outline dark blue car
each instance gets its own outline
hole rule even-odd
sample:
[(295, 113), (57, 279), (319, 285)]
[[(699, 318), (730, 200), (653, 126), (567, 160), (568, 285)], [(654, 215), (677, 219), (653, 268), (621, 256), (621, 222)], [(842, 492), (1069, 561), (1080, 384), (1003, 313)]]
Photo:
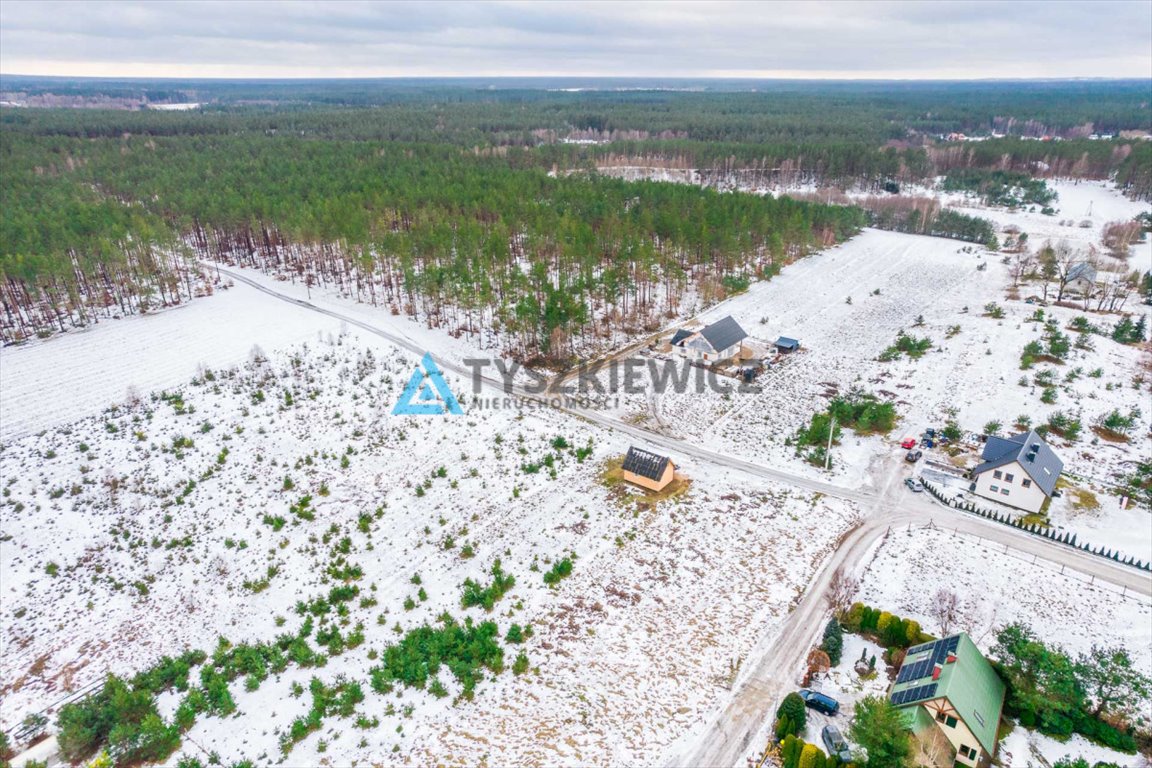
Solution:
[(801, 689), (798, 693), (808, 707), (828, 715), (835, 715), (838, 711), (840, 706), (838, 702), (830, 697), (818, 692), (813, 691), (806, 689)]

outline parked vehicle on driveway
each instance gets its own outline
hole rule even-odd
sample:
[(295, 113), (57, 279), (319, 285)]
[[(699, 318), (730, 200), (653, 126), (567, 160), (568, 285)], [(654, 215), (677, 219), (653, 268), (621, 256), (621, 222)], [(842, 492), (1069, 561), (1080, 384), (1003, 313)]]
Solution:
[(916, 438), (909, 437), (903, 440), (901, 444), (901, 447), (906, 450), (911, 449), (916, 447), (917, 442)]
[(911, 450), (906, 454), (905, 459), (908, 463), (915, 463), (921, 458), (923, 454), (921, 450)]
[(919, 478), (907, 478), (904, 482), (905, 484), (911, 491), (919, 493), (924, 491), (924, 486), (922, 482)]
[(842, 765), (852, 762), (852, 755), (848, 744), (836, 726), (832, 725), (827, 725), (822, 730), (821, 736), (828, 754), (837, 757)]
[(821, 693), (807, 689), (801, 689), (798, 693), (808, 707), (828, 715), (833, 715), (837, 714), (840, 704), (834, 699)]

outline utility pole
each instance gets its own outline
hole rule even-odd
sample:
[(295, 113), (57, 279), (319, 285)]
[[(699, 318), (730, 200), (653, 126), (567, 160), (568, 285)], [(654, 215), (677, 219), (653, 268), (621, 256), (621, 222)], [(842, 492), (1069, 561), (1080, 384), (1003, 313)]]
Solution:
[(829, 437), (826, 452), (825, 470), (829, 470), (830, 460), (830, 452), (832, 444), (835, 425), (835, 416), (832, 415), (830, 423)]

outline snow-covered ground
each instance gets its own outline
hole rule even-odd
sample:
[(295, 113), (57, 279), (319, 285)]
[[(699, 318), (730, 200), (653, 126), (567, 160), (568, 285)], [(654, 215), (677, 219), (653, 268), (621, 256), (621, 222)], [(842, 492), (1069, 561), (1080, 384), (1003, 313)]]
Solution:
[[(869, 469), (878, 458), (896, 449), (900, 436), (920, 434), (928, 426), (941, 427), (951, 414), (968, 432), (979, 433), (990, 422), (1000, 422), (1002, 433), (1012, 433), (1021, 416), (1040, 426), (1056, 411), (1080, 418), (1084, 431), (1074, 443), (1052, 434), (1050, 440), (1078, 484), (1095, 495), (1099, 509), (1071, 509), (1071, 494), (1052, 507), (1054, 523), (1085, 533), (1082, 539), (1105, 545), (1123, 538), (1131, 555), (1152, 551), (1152, 515), (1144, 508), (1121, 512), (1114, 490), (1118, 480), (1131, 472), (1136, 461), (1152, 458), (1148, 433), (1152, 425), (1148, 377), (1141, 367), (1146, 350), (1116, 343), (1103, 334), (1091, 336), (1092, 349), (1073, 349), (1064, 364), (1042, 362), (1026, 372), (1020, 369), (1020, 354), (1030, 341), (1043, 339), (1044, 323), (1031, 320), (1038, 307), (1004, 298), (1010, 278), (997, 256), (954, 241), (869, 230), (849, 242), (791, 265), (779, 276), (702, 313), (704, 322), (732, 315), (752, 337), (773, 342), (780, 334), (801, 340), (802, 350), (786, 357), (758, 379), (760, 394), (723, 393), (712, 391), (621, 396), (619, 416), (707, 445), (713, 449), (816, 476), (825, 474), (796, 456), (784, 440), (826, 406), (829, 397), (857, 388), (895, 402), (903, 421), (889, 438), (860, 438), (848, 432), (833, 453), (833, 481), (856, 487), (872, 482)], [(1115, 408), (1127, 414), (1135, 408), (1141, 411), (1129, 443), (1100, 440), (1091, 432), (1092, 423)], [(902, 332), (931, 339), (934, 347), (921, 358), (881, 362), (877, 358)], [(1067, 335), (1070, 320), (1084, 313), (1060, 307), (1044, 307), (1045, 318), (1054, 318)], [(1036, 374), (1053, 376), (1056, 402), (1043, 403)], [(941, 454), (940, 460), (970, 467), (979, 462), (978, 449), (974, 446), (956, 462)], [(1092, 323), (1110, 327), (1116, 318), (1089, 313)], [(990, 317), (983, 308), (994, 301), (1003, 311), (1003, 318)]]
[[(819, 745), (823, 750), (822, 730), (827, 724), (835, 725), (847, 739), (849, 724), (856, 702), (868, 696), (885, 696), (891, 683), (883, 657), (885, 649), (856, 634), (844, 633), (843, 651), (840, 664), (814, 679), (809, 688), (822, 692), (839, 702), (840, 710), (835, 716), (829, 716), (808, 708), (805, 730), (801, 737), (809, 743)], [(875, 670), (862, 678), (853, 667), (863, 653), (877, 658)]]
[[(278, 755), (278, 737), (308, 704), (287, 695), (292, 683), (344, 675), (366, 682), (371, 656), (399, 638), (392, 627), (413, 628), (445, 612), (482, 619), (483, 609), (460, 610), (463, 579), (483, 580), (496, 557), (518, 583), (490, 615), (504, 633), (513, 620), (537, 630), (525, 647), (535, 670), (519, 678), (507, 672), (480, 685), (475, 702), (452, 706), (423, 692), (371, 693), (359, 711), (382, 718), (380, 727), (361, 733), (336, 720), (292, 751), (292, 760), (306, 763), (398, 760), (520, 763), (552, 760), (606, 764), (649, 761), (724, 696), (742, 659), (784, 617), (838, 537), (860, 514), (852, 506), (684, 460), (680, 467), (693, 481), (686, 495), (653, 506), (606, 488), (598, 479), (602, 462), (628, 448), (616, 436), (559, 414), (474, 410), (461, 417), (392, 417), (389, 412), (418, 358), (350, 334), (270, 353), (268, 362), (215, 368), (167, 394), (13, 441), (4, 447), (3, 608), (6, 617), (0, 678), (5, 727), (109, 671), (126, 675), (182, 648), (212, 649), (220, 635), (232, 641), (268, 641), (300, 624), (293, 605), (326, 593), (337, 580), (325, 571), (339, 541), (364, 574), (352, 582), (376, 602), (353, 603), (344, 631), (363, 623), (366, 643), (331, 659), (322, 670), (292, 668), (251, 692), (232, 686), (241, 715), (227, 725), (203, 717), (187, 736), (185, 750), (217, 751), (227, 762)], [(541, 572), (572, 552), (575, 572), (555, 590), (544, 585)], [(522, 467), (553, 454), (556, 476)], [(305, 495), (311, 496), (312, 520), (289, 511)], [(401, 604), (421, 589), (428, 596), (408, 611)], [(593, 453), (580, 463), (573, 450), (590, 445)], [(562, 435), (570, 447), (552, 445)]]
[(241, 284), (160, 313), (109, 320), (80, 331), (74, 331), (24, 345), (0, 348), (0, 439), (7, 440), (64, 424), (124, 401), (128, 388), (135, 387), (142, 393), (187, 382), (201, 364), (211, 367), (232, 366), (245, 361), (254, 345), (269, 350), (340, 333), (340, 322), (286, 304)]
[(1077, 573), (1062, 573), (1050, 563), (1039, 563), (981, 539), (945, 531), (918, 529), (893, 531), (880, 547), (862, 579), (859, 600), (920, 622), (926, 633), (941, 634), (940, 622), (931, 615), (935, 593), (942, 586), (952, 590), (962, 598), (962, 618), (953, 630), (966, 631), (985, 652), (994, 642), (994, 633), (1007, 623), (1020, 622), (1030, 625), (1039, 637), (1046, 638), (1074, 656), (1089, 652), (1094, 644), (1121, 644), (1128, 650), (1137, 668), (1152, 676), (1152, 601), (1145, 597), (1122, 592), (1111, 585), (1090, 583)]
[[(1083, 180), (1079, 181), (1055, 179), (1046, 183), (1058, 196), (1051, 206), (1055, 212), (1052, 216), (1040, 212), (1039, 207), (1010, 211), (1003, 208), (986, 206), (971, 197), (953, 193), (941, 195), (941, 199), (958, 211), (990, 220), (1002, 227), (1013, 226), (1029, 234), (1029, 244), (1035, 249), (1050, 239), (1054, 244), (1064, 241), (1084, 252), (1091, 246), (1102, 251), (1101, 238), (1104, 225), (1118, 221), (1129, 221), (1152, 208), (1147, 202), (1135, 201), (1118, 194), (1109, 182)], [(1143, 273), (1152, 267), (1152, 238), (1146, 238), (1143, 242), (1134, 244), (1127, 261), (1129, 269), (1136, 269)], [(1086, 221), (1090, 226), (1082, 226)]]
[(1148, 765), (1148, 759), (1141, 754), (1129, 755), (1093, 743), (1077, 734), (1062, 742), (1036, 731), (1017, 727), (1000, 742), (998, 757), (1003, 768), (1048, 768), (1063, 757), (1069, 757), (1074, 760), (1084, 758), (1091, 767), (1102, 762), (1128, 768), (1142, 768)]

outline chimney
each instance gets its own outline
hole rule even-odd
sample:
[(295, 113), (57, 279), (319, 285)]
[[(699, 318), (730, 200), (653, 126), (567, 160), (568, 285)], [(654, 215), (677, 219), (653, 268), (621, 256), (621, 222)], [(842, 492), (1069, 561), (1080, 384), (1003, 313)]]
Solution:
[(939, 663), (935, 663), (932, 674), (932, 680), (937, 682), (942, 672), (942, 665)]
[(949, 664), (954, 663), (957, 659), (956, 653), (949, 653), (946, 659), (945, 663)]

